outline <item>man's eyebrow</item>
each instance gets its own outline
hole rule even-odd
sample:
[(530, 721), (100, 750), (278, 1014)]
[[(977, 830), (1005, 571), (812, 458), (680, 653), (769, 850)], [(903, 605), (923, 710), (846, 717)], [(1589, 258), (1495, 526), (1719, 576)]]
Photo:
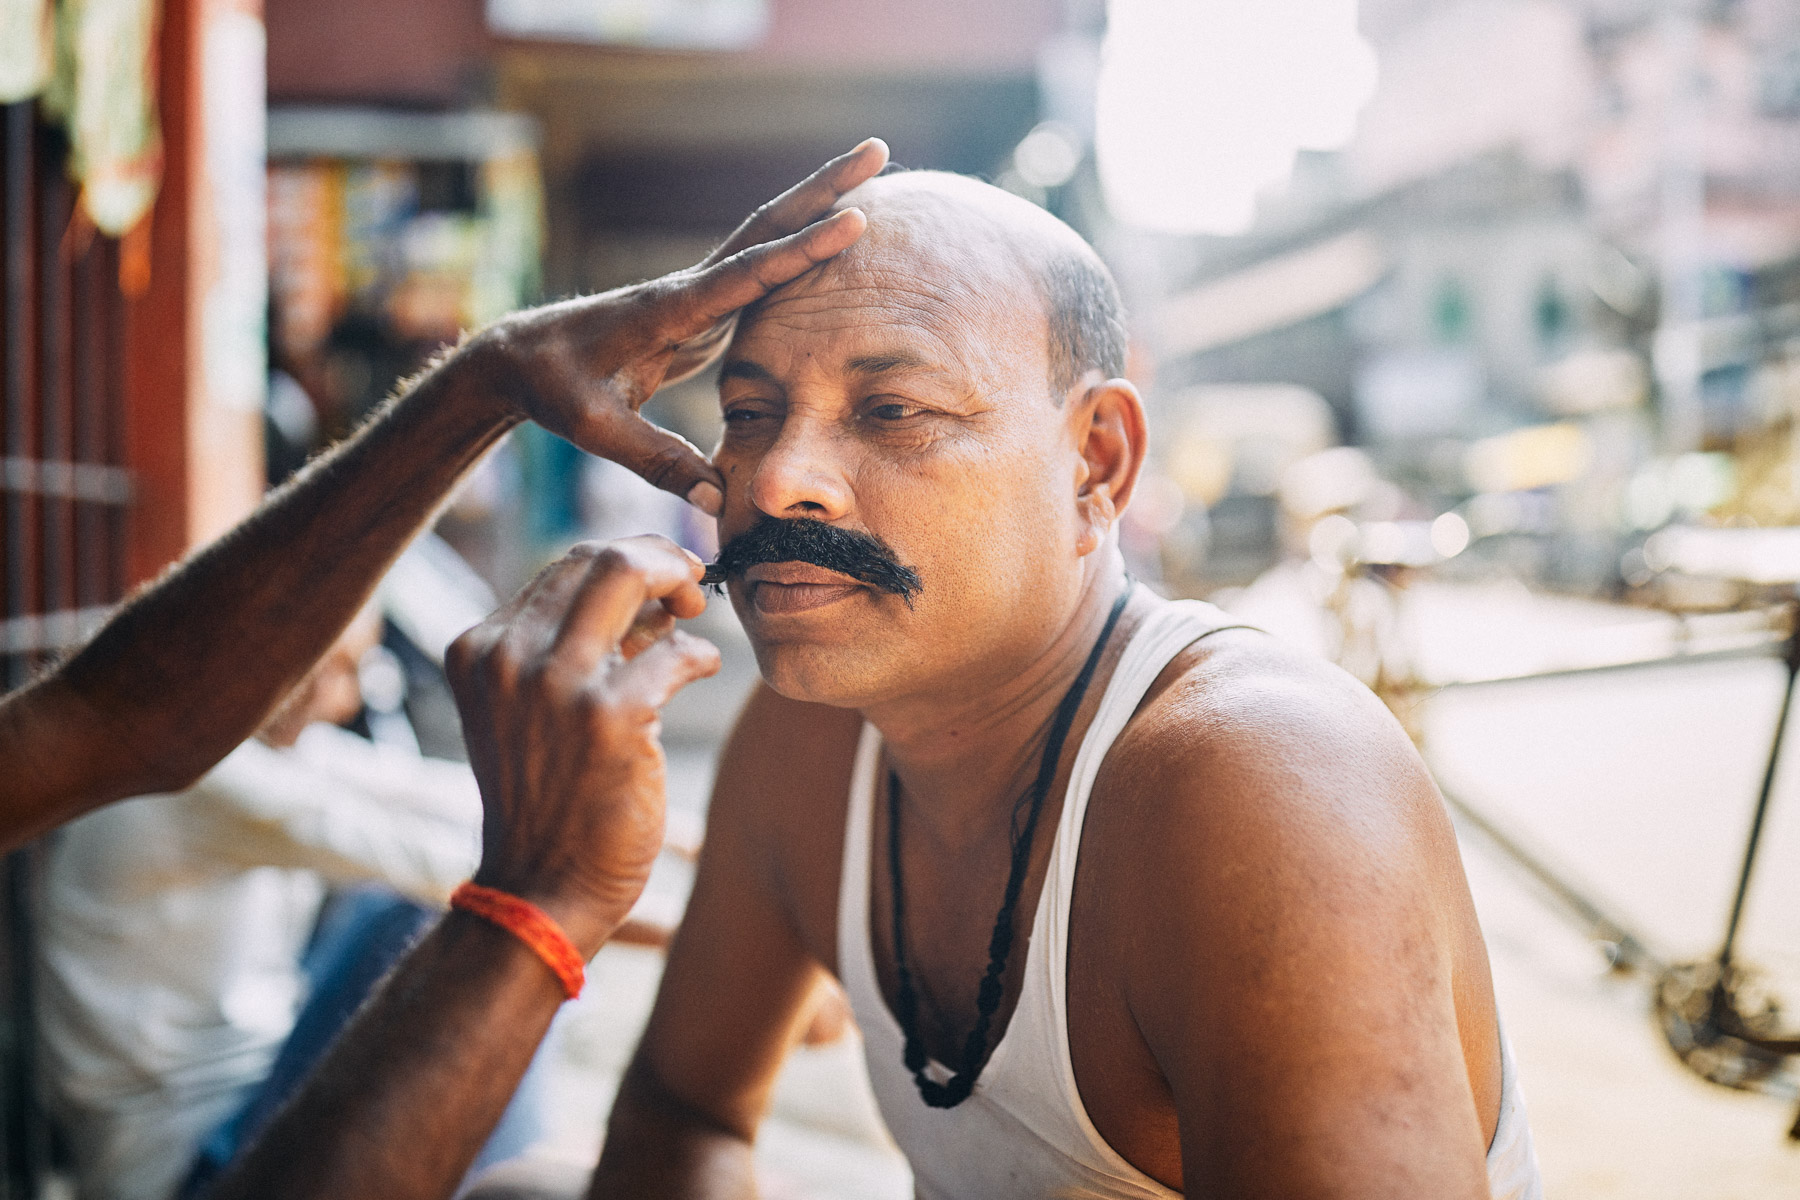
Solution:
[(871, 375), (897, 371), (934, 367), (933, 363), (917, 355), (902, 351), (853, 357), (845, 363), (846, 372)]
[(719, 378), (721, 382), (732, 379), (740, 379), (755, 382), (778, 383), (773, 373), (759, 364), (746, 359), (734, 359), (724, 363), (720, 371)]

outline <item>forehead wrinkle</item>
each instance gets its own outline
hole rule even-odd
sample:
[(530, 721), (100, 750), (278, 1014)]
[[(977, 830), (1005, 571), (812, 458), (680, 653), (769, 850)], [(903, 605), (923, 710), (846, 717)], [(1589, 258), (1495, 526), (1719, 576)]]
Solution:
[[(862, 306), (854, 309), (827, 306), (806, 314), (777, 310), (759, 314), (754, 324), (747, 323), (734, 340), (732, 354), (751, 354), (755, 343), (768, 339), (801, 348), (822, 333), (865, 332), (869, 335), (832, 349), (838, 352), (824, 362), (827, 370), (856, 374), (855, 360), (895, 354), (922, 361), (921, 373), (954, 380), (960, 388), (988, 375), (980, 360), (952, 342), (937, 322), (898, 319), (890, 312), (875, 313)], [(817, 316), (830, 318), (822, 325)], [(727, 363), (738, 361), (728, 354)]]
[[(1040, 355), (1047, 355), (1047, 320), (1035, 298), (1022, 306), (1004, 304), (994, 289), (977, 289), (953, 271), (943, 271), (944, 279), (921, 279), (920, 272), (881, 261), (844, 261), (843, 255), (774, 291), (744, 313), (734, 345), (746, 345), (772, 335), (798, 346), (820, 335), (875, 328), (904, 332), (902, 343), (925, 339), (926, 354), (940, 371), (997, 385), (1023, 352), (1031, 354), (1034, 379)], [(844, 351), (844, 360), (901, 347), (866, 344)], [(1022, 332), (1021, 318), (1034, 327)]]

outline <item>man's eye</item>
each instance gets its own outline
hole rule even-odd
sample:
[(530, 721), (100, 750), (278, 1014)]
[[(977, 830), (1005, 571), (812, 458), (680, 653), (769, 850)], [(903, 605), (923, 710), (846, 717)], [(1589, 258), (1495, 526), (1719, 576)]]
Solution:
[(728, 424), (744, 424), (766, 415), (754, 409), (740, 408), (726, 411), (724, 415), (724, 421)]
[(888, 402), (875, 405), (869, 410), (871, 416), (880, 421), (900, 421), (916, 414), (922, 410), (915, 406), (897, 402)]

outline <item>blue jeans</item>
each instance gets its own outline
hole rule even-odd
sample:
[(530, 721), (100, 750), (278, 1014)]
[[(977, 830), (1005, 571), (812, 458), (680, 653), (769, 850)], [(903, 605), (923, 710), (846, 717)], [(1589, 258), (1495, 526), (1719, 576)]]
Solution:
[[(178, 1200), (196, 1200), (249, 1144), (296, 1090), (388, 971), (437, 918), (438, 913), (377, 885), (363, 885), (340, 891), (328, 900), (301, 964), (311, 986), (310, 994), (266, 1079), (252, 1092), (243, 1107), (214, 1130), (199, 1146), (194, 1166), (177, 1195)], [(520, 1154), (542, 1134), (542, 1050), (473, 1166), (472, 1173)]]

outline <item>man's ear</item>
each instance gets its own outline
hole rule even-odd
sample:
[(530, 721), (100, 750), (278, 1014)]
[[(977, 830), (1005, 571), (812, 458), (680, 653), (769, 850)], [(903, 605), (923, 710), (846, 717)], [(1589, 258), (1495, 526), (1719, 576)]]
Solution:
[(1077, 552), (1085, 556), (1103, 544), (1110, 529), (1129, 502), (1142, 469), (1147, 451), (1147, 426), (1142, 399), (1131, 382), (1118, 378), (1093, 383), (1098, 373), (1091, 374), (1084, 389), (1071, 391), (1074, 402), (1069, 405), (1073, 436), (1081, 461), (1076, 473), (1078, 526)]

